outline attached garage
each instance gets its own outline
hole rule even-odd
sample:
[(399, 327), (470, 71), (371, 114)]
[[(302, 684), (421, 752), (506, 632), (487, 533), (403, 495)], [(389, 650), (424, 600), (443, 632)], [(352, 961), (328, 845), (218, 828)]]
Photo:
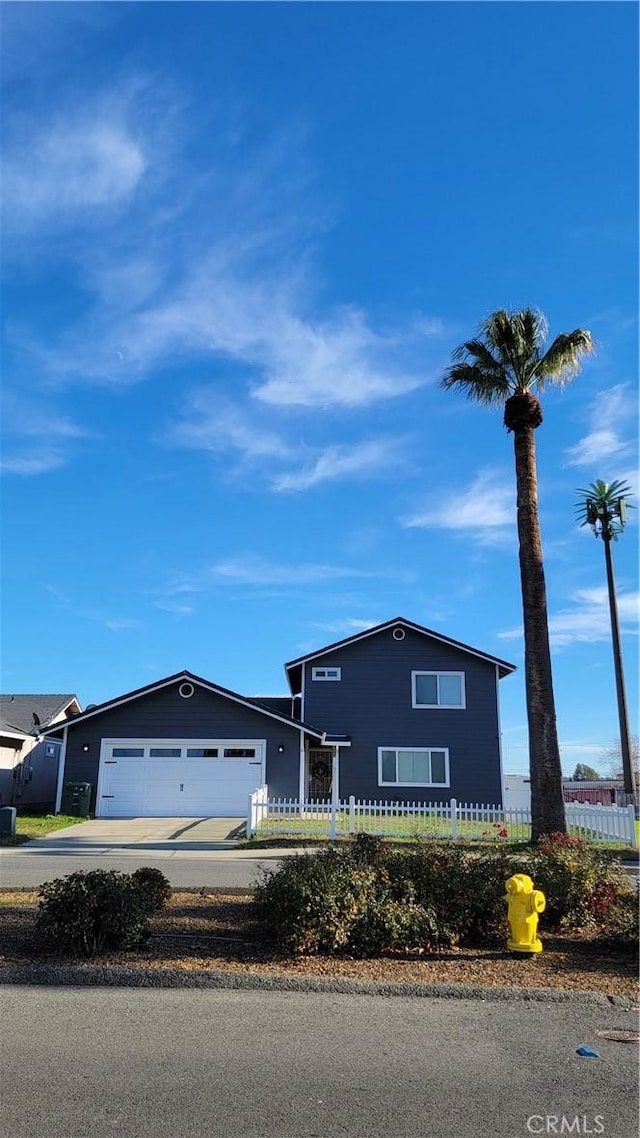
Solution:
[(96, 809), (96, 817), (166, 816), (195, 817), (209, 816), (234, 817), (246, 814), (248, 794), (265, 781), (265, 740), (181, 740), (105, 739), (102, 743)]
[(318, 746), (322, 733), (281, 710), (284, 699), (276, 699), (276, 706), (238, 694), (184, 671), (90, 708), (66, 724), (46, 732), (61, 738), (56, 807), (59, 811), (65, 783), (82, 782), (90, 784), (90, 812), (97, 817), (245, 817), (250, 792), (265, 783), (274, 797), (297, 798), (304, 770), (305, 747), (309, 739)]

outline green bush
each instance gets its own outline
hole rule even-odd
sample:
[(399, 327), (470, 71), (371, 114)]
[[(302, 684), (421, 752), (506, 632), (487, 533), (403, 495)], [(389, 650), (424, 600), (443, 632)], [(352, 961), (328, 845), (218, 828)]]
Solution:
[(152, 867), (140, 867), (130, 876), (142, 892), (150, 914), (160, 911), (166, 906), (171, 895), (171, 886), (168, 880), (160, 870)]
[(627, 922), (630, 888), (619, 867), (612, 865), (605, 854), (578, 839), (554, 836), (523, 852), (513, 853), (506, 847), (467, 852), (454, 842), (420, 841), (412, 848), (394, 848), (369, 835), (362, 834), (343, 847), (288, 859), (274, 872), (266, 872), (255, 894), (255, 912), (279, 950), (296, 953), (346, 953), (359, 956), (374, 956), (388, 950), (433, 949), (452, 944), (474, 945), (494, 943), (508, 934), (505, 883), (515, 872), (527, 873), (548, 898), (540, 928), (597, 926), (617, 928)]
[(606, 923), (608, 909), (619, 895), (629, 893), (629, 884), (618, 864), (613, 864), (607, 853), (577, 837), (560, 834), (553, 834), (541, 839), (529, 854), (527, 871), (547, 898), (546, 923), (548, 927), (590, 927)]
[(639, 950), (639, 929), (638, 898), (636, 892), (629, 889), (625, 892), (621, 892), (609, 903), (606, 916), (601, 926), (598, 939), (605, 946), (638, 954)]
[[(451, 932), (440, 923), (434, 911), (428, 910), (416, 902), (414, 891), (407, 882), (393, 879), (386, 866), (387, 855), (382, 843), (372, 842), (370, 846), (360, 840), (344, 851), (326, 850), (314, 855), (303, 855), (288, 859), (275, 873), (266, 872), (255, 893), (254, 910), (269, 936), (282, 952), (321, 954), (347, 953), (354, 956), (375, 956), (386, 950), (413, 947), (418, 944), (434, 947), (451, 942)], [(373, 858), (374, 865), (365, 864), (368, 854)]]
[(38, 936), (59, 946), (88, 957), (100, 952), (130, 947), (144, 940), (148, 916), (159, 906), (161, 883), (153, 877), (155, 893), (145, 882), (144, 871), (138, 871), (138, 877), (113, 871), (93, 870), (88, 872), (79, 872), (44, 884), (39, 891), (39, 908), (36, 920), (36, 932)]

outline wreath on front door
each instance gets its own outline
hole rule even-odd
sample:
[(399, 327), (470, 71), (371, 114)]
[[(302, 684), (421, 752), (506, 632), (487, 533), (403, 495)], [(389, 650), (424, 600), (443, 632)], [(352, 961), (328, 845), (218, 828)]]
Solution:
[(325, 779), (329, 774), (329, 768), (326, 762), (322, 761), (316, 761), (312, 769), (312, 775), (314, 779)]

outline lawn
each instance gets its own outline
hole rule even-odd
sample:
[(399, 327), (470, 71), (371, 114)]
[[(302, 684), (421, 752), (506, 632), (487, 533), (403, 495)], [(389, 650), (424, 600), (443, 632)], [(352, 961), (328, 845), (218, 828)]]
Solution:
[(30, 840), (74, 825), (87, 820), (86, 818), (61, 814), (46, 814), (30, 813), (26, 811), (19, 811), (16, 820), (16, 833), (13, 837), (4, 835), (0, 836), (0, 846), (10, 846), (19, 845)]
[[(434, 813), (428, 816), (412, 816), (367, 814), (363, 812), (355, 816), (355, 832), (365, 832), (400, 841), (411, 841), (420, 838), (452, 838), (451, 818)], [(331, 822), (330, 813), (318, 811), (304, 816), (272, 813), (259, 825), (250, 841), (257, 842), (285, 836), (301, 839), (329, 839)], [(483, 819), (479, 809), (479, 817), (470, 819), (458, 818), (456, 825), (458, 839), (497, 842), (505, 841), (522, 843), (530, 841), (531, 828), (529, 822), (496, 822)], [(338, 811), (336, 817), (336, 837), (349, 837), (349, 816), (347, 811)], [(583, 828), (569, 825), (569, 834), (590, 840), (590, 835)], [(622, 842), (613, 841), (597, 842), (610, 848), (626, 848)]]
[[(433, 814), (429, 817), (393, 815), (383, 816), (360, 813), (355, 818), (355, 832), (363, 832), (392, 837), (399, 840), (414, 840), (418, 838), (440, 838), (452, 836), (450, 819)], [(330, 813), (317, 813), (305, 816), (283, 815), (272, 814), (255, 832), (255, 838), (260, 839), (284, 834), (311, 838), (327, 838), (330, 834)], [(457, 835), (462, 838), (501, 839), (528, 841), (530, 836), (530, 827), (529, 823), (504, 825), (490, 821), (458, 819), (457, 824)], [(349, 836), (349, 814), (345, 811), (338, 811), (336, 818), (336, 832), (338, 836)]]

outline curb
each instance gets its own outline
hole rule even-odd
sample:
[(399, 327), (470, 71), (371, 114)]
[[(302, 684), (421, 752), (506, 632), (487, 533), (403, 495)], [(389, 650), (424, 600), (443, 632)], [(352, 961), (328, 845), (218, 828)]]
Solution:
[(546, 988), (525, 988), (483, 987), (471, 985), (418, 984), (350, 980), (345, 978), (333, 979), (267, 974), (250, 974), (216, 970), (203, 970), (189, 973), (170, 969), (134, 969), (78, 965), (61, 966), (39, 965), (0, 966), (0, 985), (65, 986), (100, 987), (104, 986), (164, 989), (227, 989), (324, 993), (364, 996), (459, 999), (505, 1002), (526, 1001), (530, 1002), (565, 1003), (570, 1002), (630, 1010), (632, 1003), (628, 998), (587, 991)]

